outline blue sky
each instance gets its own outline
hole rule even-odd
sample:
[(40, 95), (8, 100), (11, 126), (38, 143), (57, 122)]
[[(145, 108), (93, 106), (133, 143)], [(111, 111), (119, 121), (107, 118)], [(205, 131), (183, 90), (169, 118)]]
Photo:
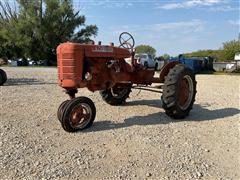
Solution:
[(87, 19), (86, 24), (96, 24), (99, 29), (98, 36), (94, 39), (97, 41), (101, 40), (103, 44), (109, 44), (110, 41), (118, 45), (118, 37), (121, 32), (126, 31), (131, 33), (134, 37), (137, 45), (142, 44), (147, 44), (153, 46), (157, 51), (157, 55), (168, 53), (172, 55), (176, 55), (180, 53), (189, 52), (201, 49), (217, 49), (222, 46), (223, 42), (237, 38), (240, 28), (239, 1), (221, 0), (195, 0), (165, 1), (161, 0), (157, 1), (151, 0), (148, 1), (144, 0), (125, 0), (120, 1), (114, 0), (88, 0), (83, 1), (73, 0), (74, 8), (86, 16)]

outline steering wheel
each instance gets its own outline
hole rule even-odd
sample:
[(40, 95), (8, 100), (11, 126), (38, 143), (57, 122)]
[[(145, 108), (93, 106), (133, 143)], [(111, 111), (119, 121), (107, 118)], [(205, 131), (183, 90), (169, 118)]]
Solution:
[(126, 32), (124, 32), (120, 34), (119, 38), (120, 46), (118, 47), (122, 47), (126, 49), (133, 49), (134, 45), (135, 45), (135, 41), (133, 37), (130, 33)]

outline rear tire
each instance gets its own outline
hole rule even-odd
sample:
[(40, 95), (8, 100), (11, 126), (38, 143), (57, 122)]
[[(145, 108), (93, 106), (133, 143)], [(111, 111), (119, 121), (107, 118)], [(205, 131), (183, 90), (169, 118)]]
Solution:
[(71, 100), (69, 100), (63, 108), (63, 113), (61, 117), (61, 124), (64, 130), (68, 132), (74, 132), (82, 130), (88, 128), (92, 125), (96, 115), (96, 109), (94, 104), (92, 100), (86, 97), (78, 97)]
[(120, 105), (126, 102), (127, 97), (128, 98), (131, 91), (131, 87), (119, 88), (113, 87), (113, 88), (100, 91), (100, 95), (101, 95), (103, 100), (107, 103), (111, 105)]
[(165, 78), (163, 89), (162, 100), (162, 106), (165, 111), (167, 115), (175, 119), (182, 119), (186, 117), (189, 113), (192, 108), (193, 104), (195, 100), (196, 90), (196, 84), (195, 75), (192, 70), (184, 65), (180, 64), (173, 67)]
[(5, 71), (1, 69), (0, 70), (0, 86), (4, 84), (7, 80), (7, 75)]

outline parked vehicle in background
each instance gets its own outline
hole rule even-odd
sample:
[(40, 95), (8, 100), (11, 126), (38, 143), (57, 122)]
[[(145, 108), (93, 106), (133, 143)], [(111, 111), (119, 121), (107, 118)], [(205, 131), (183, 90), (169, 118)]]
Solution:
[(10, 59), (8, 59), (7, 62), (10, 66), (12, 62), (12, 60)]
[(218, 72), (234, 72), (237, 68), (236, 62), (214, 62), (213, 65), (213, 69)]
[(158, 65), (156, 69), (157, 70), (161, 70), (163, 67), (167, 62), (163, 57), (155, 57), (154, 59), (155, 61)]
[(157, 69), (158, 65), (158, 64), (153, 58), (151, 55), (144, 53), (142, 54), (136, 54), (135, 57), (137, 59), (137, 63), (142, 64), (144, 67), (149, 68), (153, 68)]
[(29, 61), (29, 66), (33, 66), (38, 65), (36, 61), (32, 60)]
[(10, 64), (12, 66), (28, 66), (29, 65), (29, 61), (26, 59), (20, 58), (16, 58), (18, 59), (10, 59), (8, 60), (8, 64)]
[(240, 61), (240, 52), (238, 53), (236, 53), (234, 57), (234, 60), (239, 61)]
[(213, 58), (211, 57), (185, 57), (181, 54), (177, 57), (173, 57), (169, 59), (169, 62), (175, 61), (179, 61), (179, 62), (188, 66), (189, 67), (196, 73), (203, 71), (208, 70), (212, 71), (213, 69)]
[(169, 59), (169, 62), (175, 61), (179, 61), (181, 64), (185, 64), (186, 65), (194, 71), (194, 73), (197, 73), (201, 71), (202, 67), (202, 61), (200, 60), (193, 59), (189, 58), (185, 58), (181, 53), (178, 57), (172, 58)]
[(48, 65), (47, 60), (40, 60), (36, 63), (40, 66), (47, 66)]

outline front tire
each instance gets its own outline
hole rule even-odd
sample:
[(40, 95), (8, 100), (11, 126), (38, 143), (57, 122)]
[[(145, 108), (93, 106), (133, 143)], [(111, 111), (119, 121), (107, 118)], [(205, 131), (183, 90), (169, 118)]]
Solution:
[(112, 88), (100, 91), (100, 95), (101, 95), (103, 100), (107, 103), (111, 105), (120, 105), (126, 102), (127, 97), (128, 98), (131, 91), (131, 87), (115, 87), (117, 86), (113, 87)]
[(162, 106), (165, 111), (167, 115), (175, 119), (182, 119), (186, 117), (189, 113), (192, 108), (193, 104), (195, 100), (196, 90), (196, 84), (195, 75), (191, 69), (184, 65), (180, 64), (173, 67), (165, 78), (163, 89), (162, 100)]
[(63, 107), (63, 111), (60, 122), (64, 130), (68, 132), (74, 132), (88, 128), (92, 125), (96, 115), (96, 109), (94, 104), (91, 99), (90, 99), (86, 97), (79, 97), (75, 98), (66, 102), (65, 106)]
[(7, 75), (5, 71), (1, 69), (0, 70), (0, 86), (4, 84), (7, 80)]
[(61, 118), (63, 113), (64, 108), (69, 100), (66, 100), (62, 102), (59, 107), (57, 113), (57, 117), (60, 122), (61, 122)]

